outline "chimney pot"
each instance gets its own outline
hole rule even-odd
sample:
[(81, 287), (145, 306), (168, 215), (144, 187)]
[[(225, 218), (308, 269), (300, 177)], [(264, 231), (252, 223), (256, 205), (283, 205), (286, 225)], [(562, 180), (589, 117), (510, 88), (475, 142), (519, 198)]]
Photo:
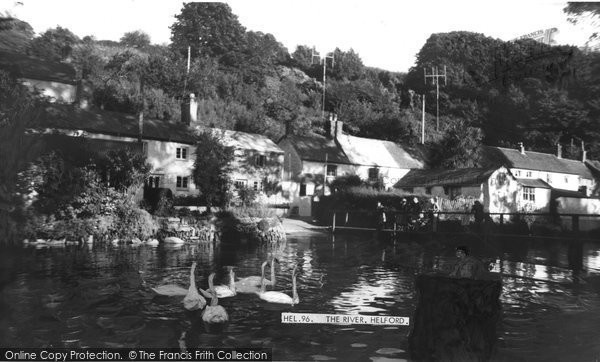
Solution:
[(524, 147), (523, 142), (520, 142), (518, 143), (519, 147), (520, 153), (524, 155), (525, 154), (525, 150)]
[(562, 146), (561, 144), (557, 144), (557, 158), (561, 159), (562, 157)]
[(198, 103), (193, 93), (190, 93), (188, 100), (184, 99), (184, 100), (181, 106), (181, 119), (182, 123), (184, 123), (189, 126), (190, 125), (197, 122)]

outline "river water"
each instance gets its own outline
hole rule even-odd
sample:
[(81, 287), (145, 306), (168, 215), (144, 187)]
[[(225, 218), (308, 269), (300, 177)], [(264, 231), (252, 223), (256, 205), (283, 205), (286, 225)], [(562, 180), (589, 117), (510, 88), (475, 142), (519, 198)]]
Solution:
[[(306, 360), (379, 361), (410, 360), (407, 341), (411, 326), (281, 324), (281, 312), (379, 315), (412, 317), (417, 301), (414, 285), (415, 275), (424, 271), (448, 268), (454, 260), (454, 247), (468, 243), (475, 255), (495, 260), (494, 269), (503, 272), (502, 316), (497, 328), (498, 339), (493, 359), (500, 361), (597, 361), (600, 357), (600, 244), (592, 241), (504, 239), (492, 240), (453, 238), (418, 240), (406, 236), (394, 241), (378, 241), (370, 234), (333, 236), (325, 234), (290, 235), (286, 243), (273, 248), (244, 244), (190, 244), (179, 247), (121, 246), (97, 246), (27, 247), (2, 251), (0, 258), (0, 345), (14, 347), (170, 347), (272, 347), (274, 360)], [(273, 252), (280, 262), (276, 269), (277, 289), (291, 294), (291, 269), (298, 264), (298, 289), (300, 304), (292, 307), (269, 304), (252, 295), (239, 295), (218, 301), (229, 312), (230, 322), (222, 332), (206, 331), (198, 314), (185, 311), (179, 297), (156, 296), (149, 287), (165, 284), (189, 285), (189, 270), (193, 261), (198, 261), (197, 285), (207, 289), (207, 275), (216, 271), (216, 284), (227, 283), (226, 265), (235, 266), (236, 276), (260, 275), (260, 265)]]

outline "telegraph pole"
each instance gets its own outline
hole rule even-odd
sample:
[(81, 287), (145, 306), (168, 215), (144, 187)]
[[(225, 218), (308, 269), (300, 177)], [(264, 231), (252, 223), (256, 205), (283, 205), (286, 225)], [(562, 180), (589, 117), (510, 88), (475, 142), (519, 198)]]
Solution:
[(334, 65), (334, 57), (333, 53), (329, 53), (332, 55), (325, 55), (322, 59), (319, 53), (315, 51), (314, 47), (313, 46), (311, 61), (316, 57), (323, 63), (323, 87), (322, 108), (322, 117), (324, 121), (325, 119), (325, 105), (326, 83), (326, 72), (327, 58), (331, 59), (332, 63), (332, 68)]
[(425, 138), (425, 94), (423, 94), (422, 111), (422, 129), (421, 144), (424, 144)]
[(425, 67), (424, 70), (425, 84), (427, 84), (427, 78), (432, 78), (432, 80), (436, 86), (436, 131), (439, 131), (439, 78), (444, 78), (444, 85), (447, 85), (447, 79), (446, 66), (444, 66), (444, 74), (439, 73), (438, 66), (435, 67), (431, 67), (431, 74), (427, 74), (427, 71)]

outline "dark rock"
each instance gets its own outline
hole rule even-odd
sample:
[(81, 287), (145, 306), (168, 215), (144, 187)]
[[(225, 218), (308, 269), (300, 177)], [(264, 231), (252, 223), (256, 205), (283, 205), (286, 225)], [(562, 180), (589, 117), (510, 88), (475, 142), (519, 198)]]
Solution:
[(496, 340), (496, 325), (499, 319), (501, 311), (501, 305), (499, 299), (502, 289), (501, 280), (496, 275), (489, 273), (487, 279), (481, 280), (451, 278), (443, 275), (419, 275), (416, 280), (416, 288), (419, 296), (419, 300), (412, 322), (413, 327), (409, 339), (411, 358), (417, 360), (472, 361), (485, 361), (491, 358)]

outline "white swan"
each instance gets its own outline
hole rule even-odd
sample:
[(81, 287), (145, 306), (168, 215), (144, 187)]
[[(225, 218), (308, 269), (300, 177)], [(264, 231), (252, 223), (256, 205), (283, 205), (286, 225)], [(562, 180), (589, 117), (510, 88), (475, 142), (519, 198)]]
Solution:
[(297, 264), (292, 271), (292, 297), (284, 293), (275, 291), (265, 291), (266, 285), (264, 282), (264, 268), (263, 271), (263, 283), (261, 283), (261, 290), (257, 293), (261, 299), (266, 301), (270, 303), (274, 303), (294, 305), (299, 303), (299, 297), (297, 293), (296, 278), (296, 274)]
[(229, 285), (218, 285), (214, 287), (214, 289), (218, 298), (221, 298), (232, 297), (236, 295), (235, 276), (235, 274), (232, 266), (228, 266), (229, 272)]
[(206, 300), (199, 292), (195, 282), (195, 271), (197, 263), (193, 262), (190, 273), (190, 286), (186, 295), (183, 301), (184, 308), (190, 311), (192, 311), (204, 308), (206, 305)]
[(170, 296), (186, 296), (189, 290), (185, 288), (178, 285), (172, 284), (164, 284), (166, 285), (161, 285), (150, 289), (159, 295)]
[[(152, 291), (158, 295), (171, 297), (174, 296), (184, 296), (188, 294), (188, 289), (178, 285), (174, 284), (165, 284), (155, 287), (149, 287)], [(138, 271), (144, 287), (148, 287), (146, 282), (143, 277), (144, 271)]]
[(203, 312), (202, 316), (202, 320), (207, 324), (220, 324), (228, 322), (228, 314), (224, 308), (218, 304), (218, 299), (213, 283), (215, 273), (210, 273), (208, 280), (209, 286), (209, 290), (212, 295), (211, 304), (207, 306)]
[[(263, 275), (259, 276), (250, 276), (242, 278), (235, 282), (236, 291), (242, 293), (256, 293), (260, 288), (263, 279)], [(276, 282), (275, 267), (275, 262), (280, 262), (275, 258), (273, 256), (271, 263), (271, 280), (265, 279), (265, 285), (275, 286)], [(265, 267), (263, 266), (270, 263), (266, 260), (261, 267), (261, 269)]]

